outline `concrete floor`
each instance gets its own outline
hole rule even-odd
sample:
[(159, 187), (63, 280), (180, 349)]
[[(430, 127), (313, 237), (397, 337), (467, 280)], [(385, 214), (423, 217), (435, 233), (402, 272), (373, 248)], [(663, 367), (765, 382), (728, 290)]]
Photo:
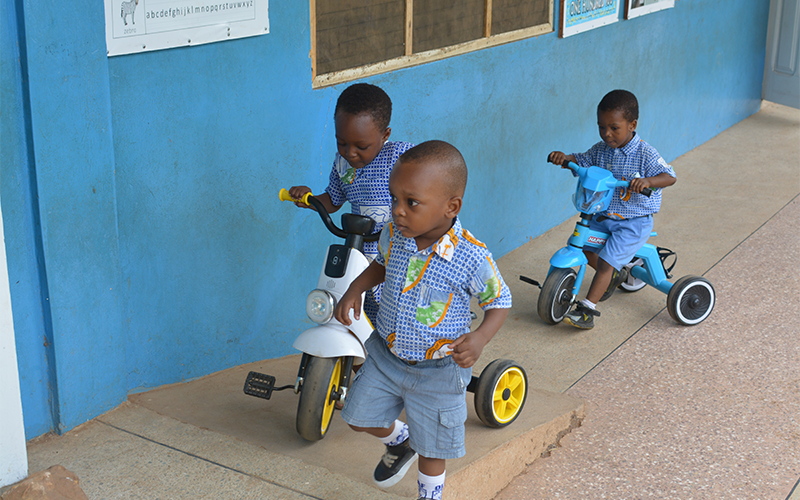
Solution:
[[(581, 332), (565, 325), (545, 326), (536, 314), (537, 289), (518, 280), (520, 274), (543, 280), (551, 254), (564, 243), (574, 224), (574, 218), (498, 260), (514, 296), (514, 308), (500, 333), (486, 348), (475, 373), (493, 359), (512, 358), (526, 368), (531, 388), (526, 406), (518, 420), (505, 429), (487, 429), (471, 411), (467, 424), (467, 457), (449, 462), (445, 499), (651, 498), (718, 498), (786, 499), (800, 476), (800, 357), (797, 320), (800, 292), (798, 268), (800, 168), (800, 111), (765, 102), (761, 111), (673, 162), (679, 182), (665, 191), (662, 212), (655, 218), (658, 237), (650, 241), (679, 253), (674, 276), (704, 275), (717, 287), (717, 305), (710, 319), (696, 327), (680, 327), (665, 313), (666, 295), (648, 287), (638, 293), (617, 293), (603, 305), (595, 329)], [(28, 443), (31, 473), (59, 463), (77, 474), (89, 499), (138, 498), (388, 499), (415, 498), (415, 472), (384, 493), (371, 485), (370, 474), (383, 450), (377, 440), (349, 431), (337, 415), (329, 435), (319, 443), (304, 443), (294, 431), (295, 394), (285, 391), (266, 401), (242, 395), (243, 380), (250, 369), (277, 375), (280, 384), (295, 380), (297, 356), (232, 368), (189, 383), (178, 384), (131, 396), (124, 405), (62, 436), (48, 436)], [(562, 447), (539, 459), (563, 434)]]

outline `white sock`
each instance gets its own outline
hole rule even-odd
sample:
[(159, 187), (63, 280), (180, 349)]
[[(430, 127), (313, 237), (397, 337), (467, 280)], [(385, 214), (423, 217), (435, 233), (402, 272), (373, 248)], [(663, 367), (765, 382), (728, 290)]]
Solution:
[(438, 476), (428, 476), (418, 471), (418, 487), (419, 497), (427, 499), (442, 500), (442, 493), (445, 481), (446, 470), (445, 472)]
[(589, 299), (583, 299), (581, 302), (582, 304), (591, 309), (594, 310), (596, 309), (596, 304), (589, 301), (587, 300)]
[(403, 421), (395, 420), (393, 429), (391, 433), (386, 437), (380, 438), (381, 442), (385, 445), (391, 446), (395, 446), (405, 441), (408, 437), (408, 426)]

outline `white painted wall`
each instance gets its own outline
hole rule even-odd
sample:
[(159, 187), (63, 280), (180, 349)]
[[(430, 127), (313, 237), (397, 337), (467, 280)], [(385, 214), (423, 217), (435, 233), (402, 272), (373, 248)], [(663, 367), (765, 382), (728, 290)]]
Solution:
[(26, 477), (28, 472), (26, 447), (20, 393), (20, 389), (10, 297), (10, 292), (1, 211), (0, 213), (0, 273), (0, 487), (12, 484)]

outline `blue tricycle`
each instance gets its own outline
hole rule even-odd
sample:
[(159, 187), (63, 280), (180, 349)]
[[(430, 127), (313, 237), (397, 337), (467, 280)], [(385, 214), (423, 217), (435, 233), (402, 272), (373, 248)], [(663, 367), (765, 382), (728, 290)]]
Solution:
[[(558, 250), (550, 259), (550, 267), (543, 285), (522, 275), (520, 280), (539, 286), (541, 290), (538, 301), (538, 315), (548, 324), (560, 323), (577, 299), (589, 259), (583, 254), (584, 248), (601, 249), (610, 235), (589, 229), (589, 221), (596, 215), (606, 211), (616, 188), (628, 188), (629, 182), (615, 179), (610, 171), (596, 166), (586, 168), (566, 161), (564, 166), (572, 170), (579, 179), (573, 202), (581, 215), (566, 246)], [(668, 279), (674, 263), (667, 269), (664, 261), (675, 253), (646, 243), (636, 254), (627, 266), (628, 278), (620, 284), (620, 288), (630, 293), (649, 285), (667, 294), (667, 308), (670, 315), (675, 321), (683, 325), (697, 325), (709, 316), (715, 304), (715, 289), (708, 280), (699, 276), (687, 275), (672, 283)], [(652, 191), (646, 187), (641, 193), (649, 197)]]

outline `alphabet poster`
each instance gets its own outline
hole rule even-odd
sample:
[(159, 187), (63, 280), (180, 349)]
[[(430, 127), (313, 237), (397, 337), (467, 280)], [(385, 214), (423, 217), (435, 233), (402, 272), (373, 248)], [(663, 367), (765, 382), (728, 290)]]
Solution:
[(617, 22), (619, 20), (620, 0), (561, 0), (561, 16), (560, 37), (565, 37)]
[(269, 33), (268, 0), (105, 0), (106, 37), (109, 56), (203, 44)]

